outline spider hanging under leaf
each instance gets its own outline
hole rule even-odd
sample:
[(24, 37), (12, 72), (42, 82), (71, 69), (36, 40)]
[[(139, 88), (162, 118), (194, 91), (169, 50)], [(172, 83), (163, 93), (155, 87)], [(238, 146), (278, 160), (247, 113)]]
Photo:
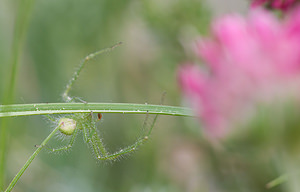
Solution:
[[(97, 114), (97, 118), (95, 118), (92, 111), (89, 113), (77, 113), (68, 115), (63, 117), (56, 121), (52, 118), (48, 116), (51, 121), (58, 122), (59, 130), (62, 134), (67, 136), (71, 136), (69, 144), (65, 146), (60, 148), (54, 149), (47, 147), (46, 148), (53, 152), (61, 151), (70, 149), (72, 147), (76, 137), (79, 132), (82, 132), (84, 140), (90, 147), (98, 160), (113, 160), (123, 155), (134, 151), (141, 145), (148, 140), (157, 118), (157, 114), (155, 117), (149, 128), (149, 130), (134, 143), (113, 153), (109, 153), (104, 146), (102, 139), (99, 137), (98, 132), (96, 126), (96, 122), (102, 119), (102, 114), (100, 113)], [(93, 58), (98, 55), (112, 50), (116, 47), (122, 43), (119, 43), (111, 47), (104, 49), (89, 55), (82, 61), (77, 71), (76, 70), (72, 78), (67, 85), (65, 90), (62, 96), (65, 102), (76, 102), (76, 100), (80, 102), (88, 103), (79, 98), (75, 97), (74, 98), (69, 96), (69, 92), (77, 79), (81, 71), (84, 67), (87, 61)], [(145, 122), (148, 120), (146, 118)], [(146, 117), (148, 117), (148, 113)]]

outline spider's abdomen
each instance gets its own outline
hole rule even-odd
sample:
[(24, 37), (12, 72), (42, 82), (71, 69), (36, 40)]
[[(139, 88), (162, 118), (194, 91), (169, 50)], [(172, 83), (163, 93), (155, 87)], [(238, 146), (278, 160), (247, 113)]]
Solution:
[(60, 126), (59, 128), (60, 132), (66, 135), (72, 135), (74, 133), (76, 126), (76, 121), (74, 119), (68, 118), (61, 118), (59, 122), (59, 126)]

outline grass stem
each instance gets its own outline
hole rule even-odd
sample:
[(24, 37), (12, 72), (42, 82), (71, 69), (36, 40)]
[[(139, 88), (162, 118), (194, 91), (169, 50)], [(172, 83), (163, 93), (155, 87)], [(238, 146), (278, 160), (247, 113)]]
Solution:
[[(28, 22), (30, 17), (32, 8), (36, 0), (19, 0), (17, 11), (17, 15), (15, 21), (14, 29), (14, 33), (12, 45), (12, 49), (11, 58), (9, 63), (10, 71), (9, 76), (5, 79), (7, 79), (8, 84), (3, 86), (5, 87), (3, 104), (8, 104), (13, 103), (15, 94), (15, 90), (17, 78), (17, 74), (19, 66), (19, 60), (22, 48), (24, 41), (25, 34), (28, 26)], [(0, 190), (4, 188), (5, 178), (6, 146), (8, 134), (7, 128), (9, 125), (9, 119), (3, 119), (0, 123), (0, 162)]]
[(191, 109), (183, 107), (179, 107), (162, 105), (139, 104), (127, 103), (38, 103), (36, 104), (24, 104), (4, 105), (0, 105), (0, 117), (26, 116), (31, 115), (61, 114), (76, 113), (88, 113), (92, 112), (99, 113), (111, 113), (149, 114), (167, 115), (178, 116), (194, 116)]
[(9, 185), (5, 191), (5, 192), (9, 192), (13, 189), (17, 182), (35, 158), (46, 144), (54, 135), (59, 129), (60, 126), (57, 126), (47, 137), (35, 151), (29, 158), (27, 161), (14, 178)]

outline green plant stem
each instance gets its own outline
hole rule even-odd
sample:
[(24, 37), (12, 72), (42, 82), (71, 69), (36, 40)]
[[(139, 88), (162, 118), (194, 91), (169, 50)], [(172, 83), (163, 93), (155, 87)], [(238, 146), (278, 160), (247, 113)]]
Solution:
[(279, 185), (283, 183), (288, 181), (288, 176), (289, 175), (286, 174), (282, 175), (278, 177), (266, 184), (266, 188), (269, 189), (270, 189)]
[(4, 105), (0, 105), (0, 117), (24, 116), (33, 115), (57, 114), (78, 113), (90, 113), (91, 111), (97, 113), (116, 113), (147, 114), (169, 115), (178, 116), (194, 116), (191, 109), (182, 107), (169, 106), (163, 105), (138, 104), (126, 103), (38, 103), (36, 104), (24, 104)]
[(29, 158), (27, 161), (14, 178), (9, 185), (5, 191), (5, 192), (9, 192), (13, 189), (17, 182), (34, 159), (39, 153), (46, 144), (54, 135), (59, 129), (60, 126), (57, 126), (47, 137), (35, 151)]
[[(15, 89), (17, 77), (17, 73), (19, 66), (19, 59), (21, 51), (22, 46), (24, 42), (25, 33), (27, 29), (31, 11), (34, 4), (36, 0), (20, 0), (18, 4), (17, 14), (15, 22), (14, 31), (13, 41), (12, 46), (12, 52), (10, 61), (9, 65), (10, 69), (10, 73), (7, 79), (5, 86), (4, 97), (3, 104), (8, 104), (13, 103), (15, 93)], [(3, 119), (0, 124), (0, 163), (0, 190), (3, 189), (5, 181), (5, 160), (7, 137), (8, 137), (7, 128), (9, 125), (9, 120)]]

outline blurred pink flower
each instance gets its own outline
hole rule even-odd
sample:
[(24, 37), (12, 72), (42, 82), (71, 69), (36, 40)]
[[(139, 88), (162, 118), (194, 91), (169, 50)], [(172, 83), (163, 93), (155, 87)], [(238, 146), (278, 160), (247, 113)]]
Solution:
[(247, 19), (237, 15), (229, 15), (214, 22), (212, 28), (212, 38), (202, 39), (197, 42), (195, 48), (196, 53), (206, 64), (206, 68), (201, 67), (190, 63), (180, 66), (178, 72), (179, 83), (186, 98), (200, 118), (208, 134), (213, 137), (225, 137), (235, 122), (240, 122), (247, 119), (253, 111), (255, 104), (259, 102), (271, 100), (277, 96), (289, 92), (291, 87), (297, 87), (296, 91), (300, 92), (300, 9), (297, 9), (283, 20), (279, 20), (269, 13), (261, 10), (253, 10)]
[(265, 4), (274, 9), (279, 9), (283, 11), (286, 11), (290, 9), (296, 5), (297, 2), (298, 4), (297, 0), (252, 0), (251, 6), (254, 7), (260, 6)]

